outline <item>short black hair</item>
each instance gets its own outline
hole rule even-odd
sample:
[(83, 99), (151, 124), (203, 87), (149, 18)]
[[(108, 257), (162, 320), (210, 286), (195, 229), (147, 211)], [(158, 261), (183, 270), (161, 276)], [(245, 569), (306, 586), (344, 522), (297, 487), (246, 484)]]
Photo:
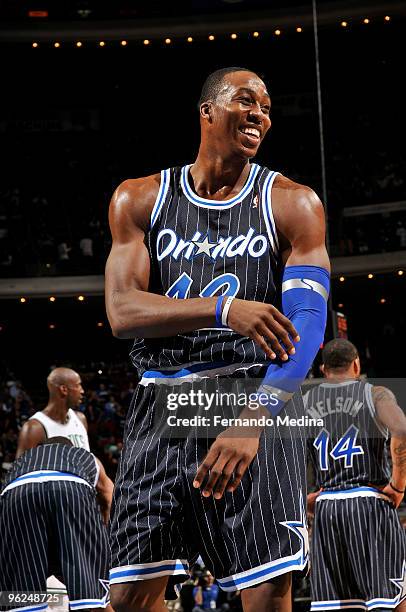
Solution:
[(54, 436), (46, 439), (43, 444), (54, 444), (58, 443), (59, 444), (63, 444), (71, 446), (73, 446), (72, 442), (69, 438), (61, 436)]
[(348, 340), (343, 338), (337, 338), (327, 342), (322, 351), (322, 361), (325, 367), (326, 368), (331, 370), (338, 369), (347, 369), (358, 356), (358, 352), (354, 344)]
[(242, 71), (249, 72), (254, 72), (246, 67), (233, 67), (228, 67), (217, 70), (208, 75), (203, 85), (198, 103), (198, 109), (200, 109), (201, 104), (208, 101), (214, 101), (217, 97), (220, 91), (223, 80), (226, 75), (230, 73)]

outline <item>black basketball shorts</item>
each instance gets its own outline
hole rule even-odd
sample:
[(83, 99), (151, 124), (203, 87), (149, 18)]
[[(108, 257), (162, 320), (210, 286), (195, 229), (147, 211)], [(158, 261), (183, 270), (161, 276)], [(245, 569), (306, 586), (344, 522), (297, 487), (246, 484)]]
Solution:
[[(302, 570), (307, 564), (308, 539), (304, 503), (306, 495), (305, 444), (303, 430), (267, 426), (261, 436), (258, 452), (235, 492), (226, 492), (222, 499), (206, 498), (192, 484), (197, 470), (214, 439), (197, 434), (193, 427), (187, 437), (176, 436), (155, 426), (164, 418), (158, 399), (157, 385), (143, 379), (136, 389), (127, 419), (124, 437), (124, 446), (114, 490), (110, 537), (111, 557), (110, 585), (169, 576), (169, 584), (186, 580), (189, 568), (199, 554), (221, 588), (230, 591), (250, 587), (292, 570)], [(304, 415), (302, 395), (296, 394), (282, 413), (296, 418)], [(183, 383), (172, 390), (179, 392), (189, 392), (194, 383)], [(200, 381), (200, 390), (206, 384)]]
[[(0, 558), (2, 562), (0, 573), (0, 591), (30, 592), (45, 593), (47, 577), (52, 574), (59, 575), (66, 586), (71, 610), (79, 610), (91, 608), (105, 608), (109, 601), (108, 568), (108, 542), (107, 529), (103, 523), (94, 490), (85, 484), (71, 481), (49, 481), (21, 485), (4, 492), (0, 499)], [(35, 612), (47, 609), (47, 602), (29, 605), (22, 603), (13, 607), (1, 607), (2, 611), (23, 610), (27, 612)]]
[(357, 496), (357, 488), (344, 491), (330, 492), (321, 500), (317, 502), (311, 544), (311, 568), (312, 612), (320, 610), (353, 609), (370, 610), (377, 608), (394, 609), (406, 596), (406, 536), (394, 506), (388, 501), (384, 500), (376, 490), (368, 487), (360, 487)]

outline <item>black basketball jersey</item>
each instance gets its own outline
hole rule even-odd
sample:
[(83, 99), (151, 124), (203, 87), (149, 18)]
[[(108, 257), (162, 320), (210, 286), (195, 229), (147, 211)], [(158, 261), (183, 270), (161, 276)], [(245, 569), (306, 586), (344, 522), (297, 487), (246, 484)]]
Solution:
[(41, 482), (46, 480), (53, 472), (57, 478), (59, 473), (75, 476), (86, 481), (90, 486), (94, 487), (98, 480), (99, 469), (94, 456), (89, 452), (83, 448), (73, 447), (63, 444), (45, 444), (28, 450), (15, 461), (12, 466), (6, 477), (3, 489), (13, 482), (13, 483), (19, 479), (21, 483), (33, 482), (36, 481)]
[[(146, 238), (151, 262), (150, 291), (176, 299), (225, 295), (278, 305), (281, 276), (278, 241), (272, 210), (271, 195), (272, 185), (277, 173), (256, 164), (251, 164), (249, 176), (239, 194), (225, 201), (216, 201), (203, 198), (195, 194), (189, 183), (189, 166), (172, 168), (161, 172), (161, 184), (151, 217), (150, 230)], [(214, 327), (181, 334), (174, 337), (154, 339), (136, 339), (130, 355), (140, 376), (147, 370), (177, 370), (199, 364), (233, 364), (264, 364), (267, 360), (265, 353), (250, 339), (239, 335), (228, 329)]]
[(387, 483), (390, 475), (387, 446), (389, 433), (377, 420), (372, 394), (372, 385), (365, 381), (350, 380), (334, 384), (323, 383), (311, 389), (304, 395), (305, 412), (311, 419), (323, 419), (324, 425), (315, 428), (308, 442), (308, 448), (315, 470), (317, 487), (329, 490), (345, 489), (370, 484), (381, 485)]

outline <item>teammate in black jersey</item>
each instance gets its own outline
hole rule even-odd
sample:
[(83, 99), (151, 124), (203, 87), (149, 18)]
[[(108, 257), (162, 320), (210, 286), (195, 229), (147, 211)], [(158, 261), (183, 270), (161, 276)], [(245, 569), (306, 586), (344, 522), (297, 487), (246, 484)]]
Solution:
[[(324, 426), (316, 429), (314, 437), (309, 441), (309, 448), (316, 475), (318, 491), (308, 495), (309, 510), (315, 513), (312, 541), (312, 610), (359, 609), (389, 609), (406, 610), (406, 536), (396, 511), (404, 495), (406, 484), (406, 417), (399, 406), (392, 391), (382, 386), (374, 386), (360, 378), (360, 363), (356, 347), (346, 339), (336, 339), (327, 343), (323, 350), (323, 370), (327, 381), (310, 390), (304, 397), (306, 412), (311, 418), (323, 418)], [(389, 437), (392, 466), (391, 470), (387, 454)]]
[(66, 584), (71, 610), (88, 610), (105, 609), (112, 612), (109, 602), (108, 563), (108, 538), (106, 526), (109, 518), (113, 484), (98, 459), (85, 449), (74, 447), (68, 438), (54, 437), (37, 446), (26, 451), (14, 462), (1, 489), (0, 502), (0, 590), (4, 597), (0, 604), (0, 610), (21, 610), (25, 612), (36, 612), (48, 609), (47, 600), (27, 597), (25, 601), (22, 595), (13, 601), (12, 606), (8, 605), (5, 599), (7, 592), (24, 593), (46, 593), (47, 577), (55, 572)]
[[(233, 377), (247, 384), (257, 377), (259, 389), (273, 403), (263, 410), (299, 417), (305, 412), (299, 389), (323, 340), (329, 284), (329, 262), (325, 247), (324, 207), (312, 189), (296, 183), (278, 173), (250, 162), (270, 127), (270, 96), (262, 79), (245, 68), (225, 68), (210, 75), (205, 82), (199, 102), (201, 141), (198, 155), (193, 165), (168, 169), (148, 177), (128, 180), (119, 186), (112, 199), (109, 216), (113, 242), (106, 268), (106, 310), (115, 337), (136, 339), (131, 357), (141, 378), (127, 419), (123, 452), (115, 486), (111, 530), (112, 568), (110, 574), (113, 607), (119, 611), (163, 611), (165, 590), (169, 582), (183, 581), (188, 568), (199, 553), (223, 590), (241, 590), (244, 610), (291, 609), (291, 571), (305, 568), (307, 561), (305, 447), (301, 432), (282, 437), (275, 429), (258, 427), (249, 432), (231, 426), (213, 440), (191, 435), (184, 440), (160, 437), (152, 426), (159, 407), (155, 398), (163, 383), (173, 390), (188, 390), (196, 384), (206, 389), (211, 379), (216, 386)], [(179, 92), (174, 130), (186, 129)], [(249, 408), (244, 408), (240, 416), (250, 416)]]

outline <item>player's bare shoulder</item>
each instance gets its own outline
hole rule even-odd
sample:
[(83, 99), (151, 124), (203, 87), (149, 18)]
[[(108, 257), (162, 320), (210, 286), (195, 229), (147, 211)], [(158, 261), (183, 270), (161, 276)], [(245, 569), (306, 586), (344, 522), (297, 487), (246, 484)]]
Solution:
[(18, 442), (18, 446), (16, 454), (16, 458), (22, 455), (24, 451), (37, 446), (43, 443), (46, 439), (46, 433), (44, 428), (41, 422), (36, 419), (32, 418), (25, 422), (19, 434)]
[(322, 202), (314, 190), (308, 186), (294, 181), (280, 174), (275, 179), (272, 191), (272, 206), (274, 213), (277, 217), (287, 215), (290, 217), (294, 217), (298, 215), (315, 214), (320, 213), (324, 215), (324, 210)]
[(111, 199), (109, 211), (109, 221), (113, 234), (117, 227), (130, 227), (135, 226), (146, 231), (149, 226), (150, 217), (159, 191), (161, 175), (158, 173), (153, 175), (123, 181), (116, 189)]
[(75, 415), (76, 415), (79, 420), (84, 426), (87, 431), (88, 429), (88, 424), (86, 416), (82, 412), (78, 410), (74, 410)]
[(282, 241), (285, 237), (290, 243), (304, 232), (308, 232), (319, 231), (324, 234), (325, 226), (325, 217), (323, 204), (314, 190), (307, 186), (296, 182), (282, 175), (278, 175), (275, 180), (272, 190), (272, 208), (277, 229)]

